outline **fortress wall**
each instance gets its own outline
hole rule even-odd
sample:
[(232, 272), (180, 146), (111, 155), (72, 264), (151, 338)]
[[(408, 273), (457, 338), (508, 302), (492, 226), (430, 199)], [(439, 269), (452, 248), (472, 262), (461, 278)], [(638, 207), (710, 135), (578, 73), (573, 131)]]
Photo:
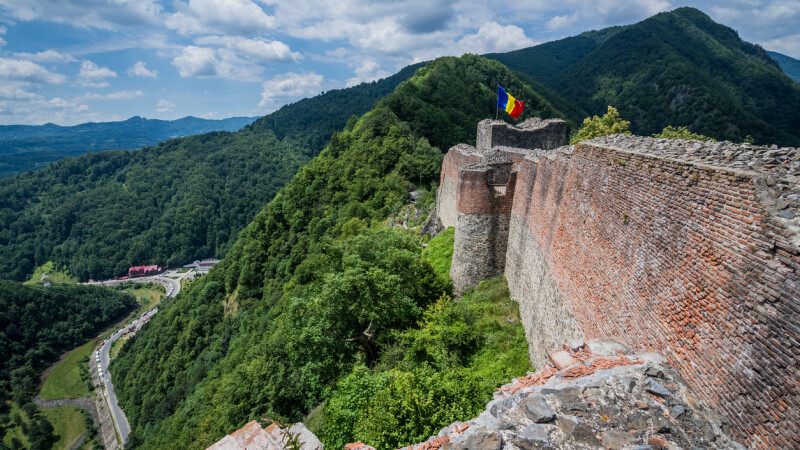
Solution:
[(460, 144), (451, 148), (445, 156), (440, 177), (440, 186), (437, 195), (437, 213), (444, 227), (455, 227), (457, 222), (456, 201), (458, 182), (458, 173), (459, 167), (470, 164), (479, 162), (482, 158), (473, 147), (464, 144)]
[(466, 287), (475, 285), (482, 280), (502, 274), (504, 270), (508, 239), (509, 218), (514, 192), (516, 173), (507, 173), (506, 196), (496, 196), (489, 183), (497, 171), (486, 166), (477, 165), (460, 168), (456, 207), (457, 211), (457, 222), (454, 243), (453, 261), (450, 274), (453, 280), (455, 293), (459, 296)]
[(800, 447), (800, 292), (800, 256), (786, 225), (765, 209), (762, 174), (735, 169), (716, 168), (670, 159), (583, 144), (552, 157), (528, 158), (520, 164), (509, 227), (506, 273), (512, 294), (519, 301), (535, 364), (542, 365), (545, 350), (560, 346), (566, 339), (616, 336), (638, 348), (649, 348), (668, 357), (704, 401), (730, 418), (736, 437), (757, 447)]
[[(583, 332), (567, 306), (556, 279), (550, 269), (547, 261), (525, 218), (540, 212), (530, 210), (534, 203), (530, 201), (534, 193), (534, 188), (543, 184), (548, 185), (553, 177), (562, 177), (567, 166), (554, 167), (551, 163), (540, 166), (534, 157), (519, 163), (513, 208), (509, 220), (509, 236), (507, 251), (505, 273), (511, 295), (520, 305), (520, 312), (527, 338), (530, 358), (536, 368), (544, 367), (547, 363), (547, 353), (574, 339), (583, 339)], [(541, 174), (541, 181), (536, 177)], [(540, 188), (539, 196), (543, 195)]]

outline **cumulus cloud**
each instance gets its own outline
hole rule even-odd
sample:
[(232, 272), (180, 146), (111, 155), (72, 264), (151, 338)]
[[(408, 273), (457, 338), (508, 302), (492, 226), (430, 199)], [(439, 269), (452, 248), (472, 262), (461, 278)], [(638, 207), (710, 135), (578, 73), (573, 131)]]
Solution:
[(355, 76), (347, 80), (346, 85), (348, 87), (354, 86), (364, 82), (368, 82), (387, 77), (392, 74), (384, 70), (381, 70), (379, 63), (370, 59), (369, 61), (366, 61), (354, 70)]
[(224, 47), (254, 62), (297, 62), (301, 57), (300, 53), (292, 52), (289, 46), (279, 41), (268, 41), (262, 38), (253, 38), (253, 39), (237, 36), (206, 36), (195, 39), (195, 43), (201, 45), (212, 45)]
[(162, 10), (158, 0), (138, 0), (134, 1), (120, 0), (105, 1), (91, 0), (73, 0), (69, 1), (59, 0), (0, 0), (0, 7), (13, 19), (23, 21), (41, 20), (50, 22), (63, 23), (82, 28), (116, 29), (120, 26), (132, 26), (157, 23)]
[(7, 82), (0, 83), (0, 99), (9, 100), (27, 100), (41, 97), (41, 96), (30, 90), (30, 85), (26, 83), (14, 82)]
[(49, 122), (64, 124), (73, 124), (90, 121), (97, 119), (97, 114), (90, 112), (88, 106), (77, 101), (70, 101), (57, 96), (49, 99), (39, 96), (32, 98), (27, 98), (21, 101), (15, 100), (0, 100), (0, 123), (28, 123), (39, 124)]
[(77, 98), (77, 100), (117, 100), (132, 99), (138, 97), (144, 96), (143, 91), (137, 90), (135, 91), (118, 91), (105, 94), (89, 93)]
[(467, 35), (458, 40), (456, 47), (462, 53), (475, 53), (480, 54), (494, 52), (504, 52), (535, 45), (535, 41), (527, 37), (522, 29), (514, 25), (509, 25), (503, 26), (495, 22), (490, 22), (482, 25), (476, 33)]
[(276, 25), (275, 17), (266, 14), (262, 8), (250, 0), (191, 0), (187, 2), (175, 1), (176, 12), (166, 17), (165, 25), (183, 35), (217, 33), (229, 35), (252, 35), (274, 29)]
[(128, 76), (148, 77), (153, 78), (157, 76), (157, 71), (148, 69), (143, 61), (138, 61), (128, 69), (127, 72)]
[(14, 53), (14, 56), (18, 58), (41, 63), (50, 63), (73, 62), (77, 61), (75, 58), (69, 55), (50, 49), (50, 50), (41, 51), (36, 53), (30, 53), (20, 52)]
[(163, 99), (158, 102), (157, 106), (157, 112), (161, 113), (165, 113), (172, 112), (176, 105), (168, 100)]
[(51, 72), (39, 65), (30, 61), (5, 58), (0, 57), (0, 80), (7, 81), (17, 81), (31, 83), (45, 83), (58, 84), (64, 82), (66, 78), (64, 75)]
[(317, 94), (320, 92), (323, 82), (323, 76), (312, 72), (300, 74), (292, 72), (276, 76), (271, 79), (264, 82), (263, 87), (262, 99), (259, 103), (259, 108), (276, 109), (276, 107), (286, 103)]
[(183, 49), (181, 54), (172, 60), (172, 65), (177, 68), (181, 77), (191, 77), (204, 78), (217, 77), (248, 81), (256, 80), (256, 75), (263, 71), (263, 67), (251, 64), (241, 59), (232, 51), (225, 49), (215, 49), (204, 47), (188, 46)]
[(108, 68), (99, 66), (95, 63), (89, 60), (84, 60), (81, 64), (78, 78), (81, 85), (85, 87), (94, 87), (96, 88), (107, 87), (109, 83), (103, 80), (107, 78), (116, 78), (118, 73)]

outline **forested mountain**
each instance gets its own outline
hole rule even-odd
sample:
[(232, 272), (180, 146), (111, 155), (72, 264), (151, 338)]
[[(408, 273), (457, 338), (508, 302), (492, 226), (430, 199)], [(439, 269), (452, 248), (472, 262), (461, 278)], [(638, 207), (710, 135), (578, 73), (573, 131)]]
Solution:
[(0, 403), (9, 398), (27, 401), (41, 370), (56, 360), (60, 354), (75, 347), (112, 324), (120, 320), (138, 304), (132, 295), (98, 286), (72, 285), (31, 286), (11, 281), (0, 281), (0, 371)]
[[(526, 116), (553, 117), (562, 115), (501, 64), (468, 54), (461, 58), (441, 58), (425, 66), (361, 118), (351, 120), (254, 219), (219, 265), (175, 299), (163, 303), (158, 315), (122, 349), (111, 370), (134, 433), (126, 447), (162, 448), (176, 441), (189, 448), (204, 448), (253, 418), (267, 415), (300, 420), (328, 397), (332, 404), (319, 413), (333, 421), (319, 432), (335, 449), (359, 430), (383, 447), (395, 447), (427, 435), (443, 423), (475, 414), (503, 379), (529, 369), (521, 325), (505, 319), (513, 307), (480, 296), (472, 302), (453, 304), (442, 294), (449, 292), (447, 270), (437, 273), (422, 251), (416, 235), (384, 228), (381, 222), (407, 202), (409, 189), (421, 179), (427, 190), (438, 179), (443, 149), (460, 142), (475, 142), (475, 123), (494, 114), (498, 82), (526, 103)], [(373, 395), (382, 400), (362, 416), (346, 409), (346, 405), (362, 404), (368, 409)], [(415, 420), (403, 421), (406, 414), (416, 415)], [(482, 316), (488, 323), (473, 322)]]
[(412, 66), (389, 78), (341, 90), (336, 90), (286, 106), (235, 133), (219, 132), (174, 139), (135, 151), (108, 151), (61, 160), (46, 168), (0, 181), (0, 279), (25, 280), (35, 267), (50, 261), (67, 268), (82, 281), (92, 278), (106, 278), (123, 274), (130, 265), (146, 263), (180, 264), (201, 258), (224, 255), (238, 233), (293, 175), (304, 162), (318, 153), (335, 130), (341, 130), (351, 116), (362, 114), (414, 72)]
[(661, 13), (634, 25), (605, 29), (505, 54), (486, 55), (513, 69), (527, 74), (588, 114), (602, 114), (609, 105), (615, 106), (624, 119), (631, 121), (631, 132), (648, 136), (668, 126), (687, 126), (691, 131), (716, 138), (742, 142), (749, 134), (757, 143), (800, 146), (800, 85), (789, 78), (762, 48), (742, 41), (734, 30), (714, 22), (707, 16), (694, 8), (680, 8), (670, 12)]
[(60, 126), (50, 123), (38, 126), (22, 125), (10, 125), (0, 126), (0, 179), (32, 169), (44, 167), (49, 163), (67, 157), (105, 150), (129, 150), (155, 144), (167, 139), (216, 131), (235, 131), (252, 122), (256, 118), (236, 117), (218, 120), (209, 120), (189, 116), (172, 121), (144, 118), (136, 116), (124, 121), (95, 123), (86, 123), (74, 126)]
[(769, 51), (766, 53), (775, 60), (786, 74), (800, 84), (800, 60), (796, 59), (780, 53)]

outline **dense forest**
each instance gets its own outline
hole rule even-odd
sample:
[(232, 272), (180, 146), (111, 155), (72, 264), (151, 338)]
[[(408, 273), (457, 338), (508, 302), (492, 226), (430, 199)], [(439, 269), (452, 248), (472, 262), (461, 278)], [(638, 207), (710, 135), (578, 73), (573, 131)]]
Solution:
[[(61, 160), (44, 169), (0, 181), (0, 278), (22, 281), (38, 266), (50, 261), (65, 267), (82, 281), (92, 278), (107, 278), (124, 274), (129, 266), (139, 264), (182, 264), (200, 258), (223, 256), (235, 240), (238, 233), (293, 175), (302, 164), (319, 152), (335, 130), (341, 130), (351, 116), (363, 114), (413, 72), (412, 67), (392, 77), (342, 90), (336, 90), (284, 107), (237, 132), (216, 132), (170, 140), (135, 151), (108, 151)], [(309, 115), (307, 107), (318, 112)]]
[(668, 126), (686, 126), (690, 131), (715, 138), (742, 142), (749, 134), (757, 143), (800, 146), (800, 84), (790, 79), (762, 48), (742, 41), (734, 30), (714, 22), (708, 16), (693, 8), (680, 8), (673, 11), (661, 13), (634, 25), (610, 28), (503, 54), (486, 55), (513, 69), (529, 75), (589, 115), (603, 114), (608, 105), (616, 106), (623, 118), (631, 122), (633, 134), (650, 135)]
[(131, 150), (154, 144), (167, 139), (215, 131), (235, 131), (252, 122), (256, 118), (236, 117), (219, 120), (202, 119), (191, 116), (171, 121), (154, 119), (147, 119), (136, 116), (124, 121), (93, 123), (86, 123), (74, 126), (60, 126), (50, 123), (43, 125), (0, 125), (0, 179), (32, 169), (44, 168), (49, 163), (67, 157), (105, 150)]
[(25, 280), (35, 267), (49, 261), (65, 267), (82, 281), (92, 278), (108, 278), (124, 274), (129, 266), (139, 264), (182, 264), (195, 259), (223, 255), (235, 240), (237, 234), (253, 217), (258, 207), (268, 201), (307, 159), (303, 151), (268, 134), (245, 130), (237, 133), (218, 132), (167, 141), (138, 151), (110, 151), (61, 160), (46, 169), (0, 181), (0, 277), (16, 280)]
[[(459, 58), (441, 58), (427, 65), (361, 118), (350, 120), (320, 155), (307, 163), (246, 228), (222, 263), (176, 298), (163, 304), (158, 315), (124, 347), (110, 369), (133, 430), (128, 447), (158, 448), (179, 441), (194, 449), (206, 446), (250, 420), (265, 415), (291, 420), (308, 419), (330, 446), (367, 435), (382, 447), (396, 447), (424, 437), (446, 422), (476, 414), (500, 383), (529, 369), (524, 336), (515, 312), (501, 278), (475, 294), (474, 302), (450, 302), (449, 263), (442, 263), (452, 245), (452, 234), (445, 233), (431, 242), (432, 249), (423, 253), (419, 237), (400, 228), (386, 229), (384, 220), (408, 203), (408, 193), (421, 178), (424, 189), (432, 189), (441, 169), (442, 148), (474, 139), (476, 121), (494, 114), (496, 85), (501, 83), (531, 107), (528, 113), (549, 118), (562, 115), (499, 63), (469, 55)], [(373, 412), (361, 417), (344, 407), (354, 402)], [(415, 421), (397, 425), (408, 415), (418, 415)], [(426, 132), (437, 141), (433, 147)]]
[(137, 305), (135, 298), (128, 294), (97, 286), (57, 284), (46, 287), (39, 285), (27, 285), (10, 281), (0, 281), (0, 371), (0, 402), (13, 397), (20, 401), (29, 397), (39, 373), (62, 353), (80, 344), (123, 317)]

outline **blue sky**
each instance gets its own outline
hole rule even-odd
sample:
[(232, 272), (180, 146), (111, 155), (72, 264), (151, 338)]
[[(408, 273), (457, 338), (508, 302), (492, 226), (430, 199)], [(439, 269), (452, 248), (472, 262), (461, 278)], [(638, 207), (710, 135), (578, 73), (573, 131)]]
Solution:
[[(0, 124), (39, 124), (49, 122), (66, 125), (90, 121), (122, 120), (135, 115), (151, 118), (173, 119), (189, 115), (208, 118), (265, 115), (285, 104), (322, 92), (388, 76), (408, 64), (441, 56), (513, 50), (612, 25), (634, 23), (656, 13), (688, 5), (667, 0), (523, 0), (490, 2), (469, 0), (0, 0)], [(800, 59), (800, 1), (736, 0), (691, 3), (717, 21), (736, 29), (743, 39)]]

